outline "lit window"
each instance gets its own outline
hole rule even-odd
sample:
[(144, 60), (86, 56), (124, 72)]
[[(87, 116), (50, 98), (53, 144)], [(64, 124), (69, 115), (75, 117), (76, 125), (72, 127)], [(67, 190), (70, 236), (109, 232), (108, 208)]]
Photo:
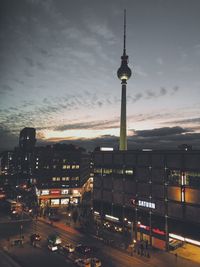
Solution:
[(56, 165), (53, 165), (53, 169), (56, 169)]
[(112, 173), (112, 169), (103, 169), (103, 173), (106, 174), (111, 174)]
[(69, 181), (69, 177), (62, 177), (61, 180), (64, 181)]
[(60, 181), (60, 177), (57, 177), (57, 181)]
[(79, 177), (72, 177), (71, 180), (74, 181), (78, 181), (79, 179)]
[(94, 173), (99, 174), (101, 174), (102, 170), (102, 168), (94, 168)]
[(133, 170), (131, 169), (126, 169), (125, 172), (126, 175), (132, 175), (133, 174)]
[(72, 169), (75, 169), (76, 167), (76, 165), (72, 165)]
[(76, 169), (79, 169), (80, 166), (78, 165), (76, 165)]
[(67, 165), (63, 165), (62, 168), (63, 169), (67, 169)]
[(67, 165), (67, 169), (70, 169), (70, 165)]
[(52, 181), (56, 181), (56, 177), (52, 177)]

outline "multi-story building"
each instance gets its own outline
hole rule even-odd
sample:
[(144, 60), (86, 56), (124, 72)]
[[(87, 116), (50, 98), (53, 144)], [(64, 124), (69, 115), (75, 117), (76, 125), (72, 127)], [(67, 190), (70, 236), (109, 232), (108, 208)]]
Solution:
[(33, 163), (34, 157), (34, 152), (36, 141), (36, 131), (34, 128), (30, 128), (26, 127), (20, 131), (19, 140), (19, 147), (16, 147), (14, 151), (15, 159), (15, 164), (16, 182), (17, 184), (24, 183), (29, 183), (32, 178), (33, 173), (34, 161)]
[(9, 174), (10, 176), (14, 175), (15, 171), (15, 167), (14, 162), (15, 162), (14, 157), (15, 156), (13, 151), (6, 151), (2, 153), (1, 152), (0, 161), (0, 171), (1, 171), (0, 175), (8, 176)]
[(24, 151), (25, 151), (29, 152), (28, 151), (32, 152), (35, 146), (36, 142), (36, 132), (35, 128), (32, 128), (26, 127), (24, 128), (20, 131), (19, 142), (19, 148)]
[(38, 199), (39, 205), (57, 206), (64, 205), (71, 203), (78, 204), (84, 191), (90, 176), (90, 155), (81, 148), (77, 148), (71, 145), (59, 144), (49, 146), (36, 148), (34, 156), (35, 157), (34, 161), (35, 165), (34, 169), (34, 178), (36, 183)]
[(133, 238), (138, 239), (147, 239), (154, 246), (169, 249), (169, 241), (174, 238), (180, 240), (195, 244), (200, 246), (200, 151), (188, 149), (186, 146), (178, 150), (154, 151), (150, 150), (120, 151), (100, 151), (94, 153), (94, 179), (93, 198), (94, 214), (96, 219), (100, 220), (102, 224), (108, 221), (128, 229), (132, 232)]

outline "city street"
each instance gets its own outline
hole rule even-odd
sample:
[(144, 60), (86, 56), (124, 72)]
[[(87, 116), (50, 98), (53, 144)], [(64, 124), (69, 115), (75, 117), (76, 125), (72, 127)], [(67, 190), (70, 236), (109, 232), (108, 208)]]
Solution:
[[(48, 235), (54, 233), (59, 234), (62, 239), (63, 244), (69, 242), (75, 245), (81, 243), (89, 245), (97, 248), (94, 255), (102, 261), (102, 266), (119, 267), (127, 267), (134, 266), (138, 267), (147, 266), (165, 266), (163, 267), (173, 266), (196, 267), (200, 265), (187, 260), (177, 257), (172, 254), (160, 251), (152, 251), (150, 258), (138, 255), (134, 252), (133, 256), (106, 245), (101, 241), (93, 237), (80, 233), (76, 230), (61, 223), (54, 223), (53, 226), (43, 221), (37, 221), (37, 224), (34, 222), (24, 227), (24, 243), (23, 247), (11, 246), (5, 237), (1, 240), (1, 246), (3, 246), (18, 264), (24, 267), (46, 266), (47, 265), (51, 267), (57, 265), (61, 267), (64, 266), (74, 266), (74, 263), (70, 261), (67, 257), (60, 255), (56, 252), (52, 252), (48, 250), (46, 240)], [(29, 235), (34, 232), (41, 234), (42, 240), (37, 248), (31, 247)], [(19, 237), (17, 231), (14, 235), (9, 237), (10, 241), (15, 238)], [(4, 226), (4, 232), (6, 232), (5, 225)], [(10, 227), (8, 223), (6, 227)], [(6, 235), (10, 235), (8, 231)], [(54, 226), (54, 225), (59, 226), (59, 228)]]

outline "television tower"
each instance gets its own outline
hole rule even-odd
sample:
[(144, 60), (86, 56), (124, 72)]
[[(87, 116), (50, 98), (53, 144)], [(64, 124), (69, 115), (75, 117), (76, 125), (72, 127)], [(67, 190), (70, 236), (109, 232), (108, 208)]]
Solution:
[(128, 56), (126, 53), (126, 10), (124, 10), (124, 39), (123, 54), (121, 57), (121, 65), (117, 72), (118, 77), (121, 81), (122, 86), (121, 103), (121, 109), (120, 128), (120, 142), (119, 149), (122, 150), (127, 150), (127, 138), (126, 119), (126, 87), (127, 81), (131, 76), (131, 70), (128, 66)]

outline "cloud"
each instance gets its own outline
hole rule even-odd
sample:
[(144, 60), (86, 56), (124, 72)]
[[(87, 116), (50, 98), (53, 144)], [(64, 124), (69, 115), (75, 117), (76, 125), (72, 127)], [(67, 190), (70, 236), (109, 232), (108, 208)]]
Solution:
[(83, 123), (79, 123), (69, 124), (58, 126), (53, 128), (54, 131), (61, 131), (72, 130), (77, 129), (75, 130), (86, 129), (106, 129), (115, 128), (119, 127), (119, 121), (118, 119), (114, 119), (112, 120), (96, 121), (92, 121)]
[[(128, 136), (128, 149), (136, 149), (151, 148), (156, 150), (160, 150), (164, 149), (167, 150), (172, 149), (176, 149), (182, 144), (186, 144), (190, 145), (195, 149), (200, 149), (200, 145), (199, 143), (200, 137), (200, 133), (182, 133), (178, 133), (177, 130), (177, 134), (173, 134), (158, 136), (142, 136), (138, 135)], [(44, 144), (51, 144), (56, 142), (60, 142), (69, 144), (71, 143), (75, 145), (81, 146), (88, 150), (92, 151), (95, 147), (104, 146), (112, 147), (115, 149), (119, 149), (119, 137), (111, 135), (103, 135), (97, 138), (87, 139), (83, 138), (74, 140), (73, 138), (65, 139), (50, 139), (46, 140)]]
[(200, 122), (200, 117), (196, 117), (198, 118), (191, 118), (179, 120), (176, 120), (172, 121), (166, 123), (168, 124), (199, 124)]
[(0, 86), (0, 94), (5, 94), (13, 91), (13, 87), (12, 89), (9, 85), (6, 84), (4, 84)]
[(140, 137), (155, 137), (159, 136), (161, 137), (166, 136), (179, 135), (184, 133), (191, 132), (191, 130), (189, 129), (185, 129), (178, 126), (176, 127), (169, 127), (157, 128), (149, 130), (144, 130), (134, 131), (134, 134)]
[(11, 131), (6, 128), (7, 127), (0, 126), (0, 152), (7, 150), (13, 150), (14, 146), (16, 146), (18, 143), (18, 137), (14, 135)]
[(139, 76), (144, 77), (144, 78), (148, 76), (148, 74), (144, 71), (142, 67), (138, 65), (136, 65), (135, 67), (134, 65), (134, 70), (135, 74)]
[(159, 56), (156, 60), (156, 61), (159, 65), (163, 65), (163, 59), (160, 57)]

